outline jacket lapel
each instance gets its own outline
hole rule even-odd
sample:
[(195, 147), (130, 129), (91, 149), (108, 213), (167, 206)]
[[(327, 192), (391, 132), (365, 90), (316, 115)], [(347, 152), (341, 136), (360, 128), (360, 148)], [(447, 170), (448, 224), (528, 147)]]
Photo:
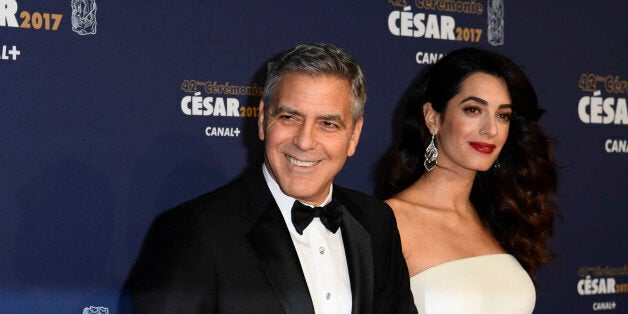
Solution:
[(309, 292), (296, 251), (290, 237), (289, 232), (282, 215), (265, 183), (260, 170), (258, 175), (252, 174), (245, 178), (245, 195), (250, 201), (241, 210), (241, 215), (246, 219), (252, 221), (254, 225), (247, 235), (248, 240), (257, 254), (258, 259), (277, 295), (286, 313), (315, 313)]
[(343, 240), (351, 284), (352, 296), (352, 313), (369, 313), (372, 311), (374, 276), (373, 256), (370, 236), (356, 218), (361, 217), (361, 209), (334, 186), (334, 196), (343, 204), (343, 218), (341, 226)]

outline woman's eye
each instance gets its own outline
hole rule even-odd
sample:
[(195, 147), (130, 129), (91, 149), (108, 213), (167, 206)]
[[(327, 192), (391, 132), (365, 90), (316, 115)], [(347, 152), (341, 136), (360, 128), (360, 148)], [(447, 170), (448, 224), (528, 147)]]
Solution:
[(477, 113), (481, 113), (480, 108), (476, 107), (467, 107), (463, 109), (465, 110), (463, 111), (474, 114)]
[(504, 121), (510, 121), (511, 117), (511, 113), (500, 113), (496, 116), (500, 119)]

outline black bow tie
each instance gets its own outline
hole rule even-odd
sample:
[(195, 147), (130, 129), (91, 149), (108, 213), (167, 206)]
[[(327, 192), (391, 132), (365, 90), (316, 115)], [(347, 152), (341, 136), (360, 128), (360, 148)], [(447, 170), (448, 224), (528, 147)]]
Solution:
[(319, 218), (324, 226), (330, 231), (334, 233), (338, 230), (342, 220), (342, 215), (341, 204), (333, 199), (330, 203), (322, 207), (312, 207), (305, 205), (298, 201), (295, 201), (291, 213), (293, 225), (299, 234), (303, 234), (303, 230), (308, 226), (315, 217)]

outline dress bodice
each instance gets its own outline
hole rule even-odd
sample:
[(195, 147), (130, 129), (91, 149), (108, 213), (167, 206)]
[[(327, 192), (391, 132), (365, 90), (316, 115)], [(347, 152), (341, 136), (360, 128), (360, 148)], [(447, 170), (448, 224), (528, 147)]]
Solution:
[(535, 303), (536, 296), (534, 286), (529, 276), (514, 257), (508, 254), (491, 254), (450, 261), (430, 268), (410, 278), (411, 290), (419, 313), (428, 314), (479, 313), (483, 314), (502, 313), (515, 314), (532, 313)]

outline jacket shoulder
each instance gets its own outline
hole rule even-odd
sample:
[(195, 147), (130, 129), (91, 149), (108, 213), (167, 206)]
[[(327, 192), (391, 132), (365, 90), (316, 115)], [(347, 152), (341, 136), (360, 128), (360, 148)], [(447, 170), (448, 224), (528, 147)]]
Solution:
[(366, 219), (375, 219), (394, 220), (394, 216), (390, 207), (385, 203), (368, 194), (355, 190), (335, 185), (334, 190), (337, 196), (349, 210), (357, 218), (363, 217)]
[(154, 224), (159, 225), (168, 224), (181, 225), (185, 224), (188, 225), (211, 224), (212, 221), (220, 221), (220, 220), (238, 213), (238, 209), (241, 207), (243, 190), (240, 184), (235, 181), (226, 185), (182, 203), (159, 214), (154, 220)]

